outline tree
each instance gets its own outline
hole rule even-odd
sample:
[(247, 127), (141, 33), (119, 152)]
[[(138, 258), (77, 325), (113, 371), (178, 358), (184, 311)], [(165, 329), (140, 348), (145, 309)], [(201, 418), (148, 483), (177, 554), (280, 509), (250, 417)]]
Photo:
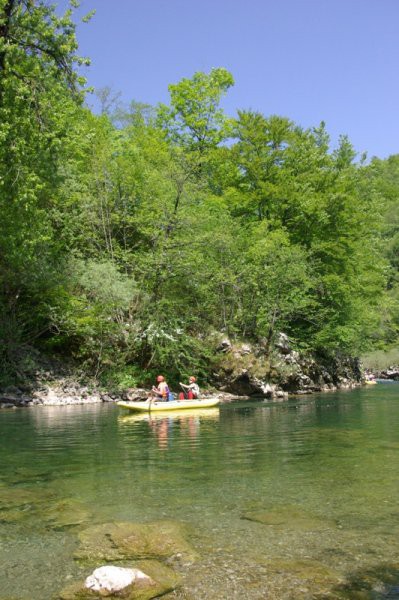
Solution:
[(305, 250), (299, 246), (295, 246), (290, 243), (289, 236), (283, 230), (271, 231), (263, 223), (252, 229), (252, 240), (247, 251), (246, 272), (245, 315), (252, 325), (249, 329), (255, 338), (264, 338), (266, 342), (266, 347), (270, 349), (276, 333), (280, 331), (286, 331), (298, 339), (298, 332), (295, 325), (307, 318), (312, 307), (313, 301), (310, 291), (314, 283), (311, 272), (309, 259)]
[(228, 126), (229, 122), (219, 105), (221, 98), (234, 83), (232, 75), (225, 68), (215, 68), (208, 74), (198, 72), (190, 79), (183, 78), (179, 83), (170, 85), (169, 89), (171, 96), (171, 106), (160, 105), (158, 120), (160, 125), (165, 131), (168, 138), (175, 144), (189, 151), (193, 151), (202, 155), (222, 142), (227, 136), (229, 132)]
[(267, 119), (261, 114), (250, 111), (238, 111), (238, 117), (236, 121), (234, 130), (237, 142), (232, 149), (233, 159), (237, 165), (239, 174), (236, 185), (241, 193), (237, 198), (238, 202), (232, 207), (235, 214), (251, 219), (272, 221), (281, 217), (281, 205), (284, 201), (285, 195), (285, 183), (283, 169), (285, 151), (292, 136), (292, 123), (287, 119), (277, 116), (273, 116)]
[[(378, 247), (379, 207), (376, 195), (361, 189), (358, 167), (353, 162), (355, 153), (347, 138), (342, 137), (336, 150), (330, 152), (328, 136), (323, 123), (316, 129), (304, 130), (279, 117), (266, 118), (254, 112), (239, 112), (235, 129), (238, 142), (231, 148), (231, 157), (238, 167), (232, 178), (227, 195), (231, 212), (251, 231), (256, 220), (264, 224), (264, 245), (275, 235), (288, 236), (289, 244), (283, 248), (287, 256), (293, 251), (293, 264), (307, 264), (312, 273), (312, 285), (303, 297), (299, 278), (294, 287), (302, 298), (307, 297), (309, 315), (299, 318), (293, 313), (285, 326), (296, 332), (298, 340), (306, 341), (315, 349), (326, 349), (358, 352), (367, 337), (384, 280), (384, 267)], [(276, 273), (281, 260), (276, 255)], [(371, 223), (366, 216), (370, 214), (375, 215)], [(287, 277), (292, 272), (287, 266)], [(299, 260), (298, 251), (303, 254)]]
[(80, 108), (83, 97), (81, 90), (82, 81), (74, 69), (75, 64), (85, 62), (76, 56), (77, 45), (71, 7), (61, 18), (57, 16), (53, 7), (41, 0), (0, 0), (0, 183), (1, 187), (0, 206), (2, 217), (0, 225), (0, 298), (2, 317), (0, 326), (3, 352), (10, 361), (18, 339), (32, 340), (47, 325), (42, 302), (57, 276), (60, 249), (54, 236), (49, 211), (56, 201), (60, 177), (60, 165), (64, 157), (64, 142)]
[(362, 167), (360, 174), (360, 182), (367, 194), (373, 193), (379, 198), (382, 217), (380, 237), (379, 241), (382, 252), (387, 261), (386, 270), (386, 288), (378, 312), (378, 321), (374, 323), (375, 328), (371, 335), (374, 344), (383, 347), (397, 344), (399, 332), (399, 219), (399, 155), (394, 155), (385, 160), (374, 158), (369, 165)]

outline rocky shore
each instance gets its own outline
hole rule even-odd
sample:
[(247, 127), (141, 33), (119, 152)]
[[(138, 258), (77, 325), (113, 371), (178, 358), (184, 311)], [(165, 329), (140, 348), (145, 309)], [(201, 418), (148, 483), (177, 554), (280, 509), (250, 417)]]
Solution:
[(399, 381), (399, 366), (391, 366), (384, 370), (379, 370), (374, 373), (375, 377), (379, 379), (398, 381)]
[(280, 333), (273, 352), (268, 354), (262, 345), (233, 344), (227, 339), (223, 340), (218, 350), (224, 356), (219, 363), (219, 368), (213, 375), (216, 387), (220, 390), (238, 396), (244, 395), (250, 397), (257, 396), (276, 399), (284, 399), (290, 394), (297, 395), (351, 388), (362, 385), (365, 378), (359, 359), (344, 356), (328, 357), (302, 355), (292, 348), (290, 340), (286, 334)]
[[(364, 373), (358, 359), (339, 357), (326, 359), (302, 355), (292, 348), (288, 336), (281, 332), (272, 355), (266, 352), (262, 345), (255, 346), (247, 343), (235, 344), (227, 339), (221, 339), (217, 349), (220, 359), (211, 376), (212, 385), (203, 395), (218, 395), (222, 403), (257, 398), (269, 399), (273, 401), (285, 401), (290, 394), (298, 395), (352, 388), (364, 384)], [(0, 408), (10, 408), (36, 406), (88, 404), (115, 402), (119, 400), (139, 400), (146, 398), (147, 390), (140, 388), (132, 388), (114, 391), (101, 389), (94, 381), (91, 385), (79, 383), (73, 372), (68, 372), (62, 369), (48, 369), (44, 372), (37, 373), (27, 385), (13, 385), (0, 390)], [(399, 368), (392, 368), (376, 374), (378, 378), (399, 379)]]
[[(54, 382), (32, 392), (29, 394), (15, 386), (10, 386), (0, 392), (0, 409), (7, 409), (37, 406), (64, 406), (88, 404), (111, 403), (123, 400), (136, 401), (144, 400), (147, 396), (148, 390), (141, 388), (130, 388), (124, 391), (114, 392), (106, 392), (94, 389), (92, 390), (75, 382), (68, 383), (62, 382)], [(222, 403), (226, 403), (239, 400), (249, 400), (249, 396), (238, 396), (224, 392), (204, 392), (203, 397), (217, 395)]]
[(115, 402), (119, 400), (126, 399), (128, 392), (116, 394), (103, 392), (97, 389), (91, 389), (74, 381), (55, 380), (45, 385), (39, 386), (35, 389), (28, 391), (26, 389), (15, 386), (9, 386), (0, 392), (0, 408), (8, 408), (34, 406), (43, 405), (43, 406), (89, 404), (95, 404), (105, 402)]

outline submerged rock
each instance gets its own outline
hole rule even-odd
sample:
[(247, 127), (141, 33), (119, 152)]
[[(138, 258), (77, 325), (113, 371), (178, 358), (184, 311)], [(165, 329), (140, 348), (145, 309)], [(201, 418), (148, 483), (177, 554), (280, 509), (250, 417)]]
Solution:
[(8, 487), (2, 486), (0, 492), (0, 522), (7, 523), (16, 523), (28, 518), (36, 512), (41, 512), (46, 509), (47, 503), (53, 498), (48, 492), (28, 490), (22, 487)]
[(81, 544), (75, 553), (75, 558), (89, 561), (152, 558), (168, 559), (179, 553), (185, 561), (192, 562), (198, 557), (184, 537), (187, 532), (186, 527), (178, 522), (170, 521), (157, 521), (150, 523), (138, 523), (126, 522), (101, 524), (90, 527), (79, 534)]
[[(310, 586), (309, 595), (312, 589), (318, 588), (319, 594), (322, 590), (326, 592), (334, 585), (338, 585), (343, 582), (343, 578), (341, 574), (335, 570), (316, 560), (304, 559), (295, 559), (291, 560), (275, 558), (271, 561), (264, 563), (270, 573), (286, 573), (287, 577), (294, 578), (299, 582), (306, 583)], [(320, 597), (319, 595), (315, 596), (313, 594), (308, 597)]]
[(41, 495), (32, 491), (21, 488), (2, 488), (0, 498), (0, 510), (5, 509), (18, 507), (25, 506), (31, 506), (35, 504), (40, 501), (44, 501)]
[(46, 490), (31, 490), (20, 487), (1, 487), (0, 500), (0, 510), (7, 509), (11, 509), (23, 507), (27, 509), (42, 508), (47, 505), (48, 502), (54, 499), (54, 495)]
[(57, 502), (46, 509), (43, 515), (43, 519), (55, 530), (77, 526), (83, 524), (89, 520), (90, 513), (86, 506), (79, 502), (72, 499), (66, 499)]
[(253, 511), (243, 514), (242, 518), (248, 520), (284, 529), (309, 531), (329, 529), (338, 527), (334, 521), (312, 515), (296, 507), (286, 506), (284, 507), (276, 507), (270, 510), (262, 511)]
[(25, 519), (29, 513), (29, 511), (21, 509), (0, 509), (0, 523), (11, 523), (15, 524)]
[(56, 530), (80, 525), (88, 520), (90, 516), (90, 512), (83, 504), (72, 499), (56, 500), (53, 494), (47, 491), (30, 490), (20, 487), (1, 487), (0, 494), (0, 522), (4, 522), (8, 523), (19, 522), (34, 515), (40, 515), (41, 521)]
[(346, 576), (346, 581), (331, 588), (329, 594), (321, 597), (321, 599), (344, 600), (350, 600), (354, 599), (361, 600), (396, 600), (399, 596), (399, 563), (394, 562), (392, 563), (379, 563), (364, 567), (351, 572)]

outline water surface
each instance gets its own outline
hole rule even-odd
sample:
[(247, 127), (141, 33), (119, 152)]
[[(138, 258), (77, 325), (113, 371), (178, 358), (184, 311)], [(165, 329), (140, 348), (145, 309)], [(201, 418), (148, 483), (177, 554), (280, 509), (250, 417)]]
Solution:
[(190, 541), (201, 557), (196, 563), (179, 566), (184, 586), (168, 597), (194, 600), (348, 598), (399, 598), (399, 384), (381, 384), (352, 391), (303, 397), (278, 404), (250, 403), (225, 406), (196, 414), (134, 417), (114, 406), (40, 407), (0, 412), (0, 558), (1, 580), (0, 599), (53, 600), (66, 584), (89, 573), (72, 559), (79, 529), (89, 524), (116, 521), (147, 522), (164, 518), (178, 520), (192, 527)]

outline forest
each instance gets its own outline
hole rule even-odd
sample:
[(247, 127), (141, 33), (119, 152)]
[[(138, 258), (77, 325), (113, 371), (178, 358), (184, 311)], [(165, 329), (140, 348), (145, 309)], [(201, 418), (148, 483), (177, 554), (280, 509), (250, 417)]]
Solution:
[[(0, 385), (21, 379), (39, 353), (78, 363), (85, 372), (105, 384), (128, 385), (144, 383), (164, 369), (175, 379), (193, 371), (207, 382), (215, 356), (215, 347), (222, 336), (262, 344), (266, 352), (272, 352), (277, 333), (285, 331), (298, 351), (318, 356), (359, 356), (372, 349), (390, 349), (399, 342), (399, 154), (385, 159), (358, 155), (346, 135), (332, 148), (325, 122), (306, 130), (286, 117), (239, 109), (234, 117), (225, 114), (220, 104), (234, 83), (233, 75), (221, 66), (169, 85), (170, 103), (151, 106), (133, 100), (128, 107), (120, 105), (111, 89), (88, 91), (82, 73), (89, 60), (79, 56), (73, 6), (61, 17), (45, 0), (0, 0)], [(96, 93), (102, 110), (95, 114), (85, 103), (91, 93)]]

